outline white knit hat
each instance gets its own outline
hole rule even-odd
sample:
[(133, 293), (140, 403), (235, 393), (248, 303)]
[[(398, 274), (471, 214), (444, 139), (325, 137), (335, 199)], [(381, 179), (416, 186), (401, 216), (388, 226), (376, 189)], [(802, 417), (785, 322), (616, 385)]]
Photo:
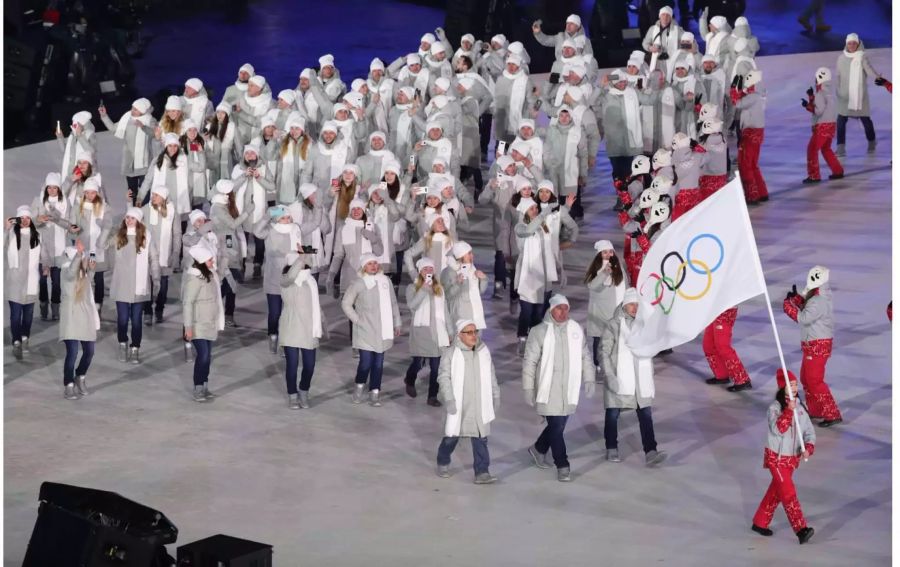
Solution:
[(48, 172), (45, 178), (44, 187), (51, 186), (61, 187), (61, 177), (60, 173), (56, 172)]
[(334, 133), (338, 133), (338, 128), (336, 123), (332, 120), (328, 120), (322, 125), (321, 132), (330, 131)]
[(132, 108), (136, 109), (143, 114), (146, 114), (151, 108), (151, 103), (148, 99), (144, 98), (139, 98), (132, 102)]
[(554, 196), (556, 193), (555, 188), (553, 182), (547, 179), (545, 179), (539, 183), (537, 188), (539, 192), (541, 189), (550, 191)]
[(224, 194), (228, 194), (233, 192), (234, 186), (233, 181), (226, 179), (221, 179), (216, 182), (214, 187), (217, 193)]
[(313, 194), (317, 193), (318, 189), (316, 185), (311, 183), (304, 183), (299, 187), (299, 192), (303, 199), (307, 199)]
[(431, 45), (430, 50), (430, 55), (435, 56), (441, 53), (445, 53), (446, 49), (442, 42), (436, 42)]
[(417, 271), (420, 272), (427, 267), (435, 268), (435, 263), (431, 259), (426, 256), (423, 256), (416, 262), (415, 266)]
[(32, 212), (30, 207), (26, 205), (17, 208), (16, 217), (27, 217), (32, 218)]
[(525, 215), (530, 208), (537, 205), (533, 198), (524, 198), (520, 200), (519, 205), (515, 208), (520, 214)]
[(376, 57), (371, 62), (369, 68), (370, 71), (380, 70), (385, 71), (385, 66), (381, 59)]
[(418, 65), (422, 64), (421, 63), (421, 57), (417, 54), (408, 54), (406, 58), (406, 66)]
[(143, 220), (143, 216), (144, 216), (143, 212), (140, 208), (136, 207), (129, 207), (126, 212), (124, 216), (134, 218), (139, 221), (139, 222)]
[(277, 98), (282, 99), (289, 104), (294, 104), (296, 98), (296, 94), (293, 90), (289, 89), (284, 89), (279, 92)]
[(367, 85), (367, 81), (361, 78), (355, 78), (351, 83), (351, 91), (355, 92), (359, 92), (362, 87)]
[(464, 328), (471, 325), (477, 328), (477, 324), (473, 320), (469, 319), (461, 319), (456, 321), (455, 328), (457, 333), (461, 333)]
[(639, 295), (636, 288), (630, 287), (625, 290), (623, 297), (622, 304), (625, 305), (631, 303), (639, 303)]
[(360, 209), (365, 211), (366, 207), (366, 202), (358, 198), (353, 198), (349, 204), (348, 210), (351, 211), (356, 208)]
[(87, 125), (91, 120), (92, 116), (90, 112), (86, 111), (79, 111), (72, 116), (72, 122), (79, 124), (83, 126)]
[(232, 108), (231, 105), (223, 101), (218, 104), (215, 109), (216, 112), (222, 112), (226, 113), (226, 115), (230, 116), (232, 112)]
[(434, 85), (442, 91), (445, 92), (449, 91), (451, 84), (449, 79), (445, 77), (439, 77), (434, 81)]
[(359, 269), (363, 269), (368, 263), (373, 262), (378, 262), (378, 257), (373, 254), (369, 253), (365, 253), (360, 256), (359, 263)]
[(192, 258), (198, 263), (202, 264), (213, 258), (213, 253), (207, 245), (200, 243), (190, 247), (188, 251)]
[(168, 199), (169, 195), (169, 189), (164, 186), (158, 186), (151, 189), (151, 194), (156, 194), (160, 195), (164, 199)]
[(576, 14), (572, 14), (567, 17), (566, 22), (567, 23), (573, 23), (580, 27), (581, 27), (582, 23), (580, 16)]
[(198, 78), (190, 78), (185, 82), (184, 86), (191, 88), (196, 91), (201, 91), (204, 85), (202, 81)]
[(93, 160), (93, 155), (91, 152), (85, 151), (78, 149), (75, 155), (75, 161), (77, 162), (81, 161), (85, 161), (93, 165), (94, 161)]
[(326, 54), (318, 58), (318, 62), (321, 69), (327, 66), (334, 66), (334, 56), (331, 54)]
[(266, 80), (264, 76), (260, 75), (255, 75), (249, 79), (249, 83), (252, 83), (260, 88), (264, 88), (266, 84)]
[(190, 118), (186, 118), (182, 123), (182, 128), (185, 133), (190, 129), (198, 129), (196, 122)]
[(163, 146), (174, 145), (180, 145), (180, 139), (178, 135), (174, 133), (170, 132), (163, 136)]
[(560, 305), (564, 305), (569, 306), (569, 301), (565, 296), (561, 294), (555, 294), (550, 297), (549, 304), (550, 310)]
[(181, 97), (173, 95), (168, 97), (165, 106), (165, 111), (172, 110), (176, 110), (180, 111), (183, 110), (183, 105)]
[(614, 251), (613, 244), (608, 240), (599, 240), (594, 243), (594, 251), (599, 252), (610, 250), (608, 251)]
[(258, 157), (260, 153), (260, 149), (258, 145), (251, 143), (246, 145), (243, 149), (243, 150), (242, 154), (245, 155), (250, 152), (255, 153)]
[(433, 224), (438, 220), (443, 218), (442, 216), (436, 213), (430, 212), (432, 213), (426, 213), (424, 219), (426, 225), (429, 230), (433, 229)]
[(854, 33), (851, 33), (846, 36), (845, 40), (845, 44), (851, 42), (861, 43), (858, 34)]
[(401, 164), (397, 160), (393, 159), (388, 159), (383, 162), (382, 166), (383, 172), (392, 172), (398, 176), (401, 174), (402, 168)]
[(515, 164), (515, 162), (510, 156), (506, 155), (501, 155), (496, 161), (499, 171), (503, 172), (511, 165)]
[(347, 172), (352, 172), (357, 178), (360, 177), (360, 169), (358, 165), (351, 163), (346, 163), (342, 169), (342, 173)]
[(453, 244), (451, 248), (451, 253), (454, 258), (458, 259), (472, 251), (472, 246), (466, 242), (460, 241)]
[(89, 191), (100, 192), (100, 183), (96, 178), (100, 175), (98, 174), (90, 177), (84, 182), (83, 187), (84, 192)]
[(244, 63), (239, 69), (239, 72), (246, 72), (250, 74), (251, 76), (255, 74), (255, 69), (252, 64), (248, 63)]
[(193, 209), (189, 214), (189, 220), (192, 225), (199, 219), (206, 219), (208, 218), (206, 214), (200, 209)]
[(436, 40), (434, 34), (430, 33), (425, 33), (420, 39), (420, 43), (426, 43), (433, 44)]
[(660, 147), (654, 154), (652, 160), (653, 167), (656, 169), (672, 165), (671, 156), (671, 151), (664, 147)]
[(660, 17), (664, 14), (668, 14), (670, 17), (673, 16), (673, 9), (669, 6), (664, 6), (659, 10), (658, 15)]

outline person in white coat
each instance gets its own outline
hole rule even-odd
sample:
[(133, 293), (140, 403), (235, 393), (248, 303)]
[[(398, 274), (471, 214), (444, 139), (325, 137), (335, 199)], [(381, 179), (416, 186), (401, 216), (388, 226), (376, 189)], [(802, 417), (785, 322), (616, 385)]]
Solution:
[(157, 124), (151, 113), (153, 109), (149, 100), (145, 98), (139, 98), (133, 102), (130, 111), (123, 114), (116, 124), (109, 118), (105, 106), (101, 105), (98, 109), (99, 116), (109, 131), (113, 132), (115, 137), (123, 142), (123, 152), (120, 171), (125, 176), (128, 189), (136, 193), (142, 182), (153, 159), (153, 141)]
[[(66, 180), (74, 171), (79, 154), (85, 154), (93, 156), (97, 156), (97, 139), (95, 129), (91, 121), (92, 117), (91, 113), (86, 111), (79, 111), (73, 115), (69, 135), (64, 138), (62, 131), (58, 126), (55, 133), (60, 148), (63, 152), (60, 174)], [(94, 169), (99, 169), (96, 163), (93, 163)]]
[(520, 310), (517, 324), (518, 352), (522, 356), (529, 331), (543, 320), (555, 284), (559, 281), (558, 269), (552, 244), (554, 235), (545, 221), (550, 211), (541, 211), (538, 204), (532, 198), (522, 198), (517, 207), (520, 216), (515, 228), (520, 253), (517, 262), (515, 277), (515, 286), (518, 296)]
[(492, 484), (498, 479), (489, 472), (490, 458), (488, 450), (488, 439), (491, 423), (495, 418), (500, 402), (500, 391), (492, 358), (488, 346), (479, 338), (479, 331), (472, 320), (461, 320), (456, 323), (456, 335), (450, 348), (446, 349), (441, 358), (438, 377), (441, 397), (447, 412), (444, 425), (444, 435), (438, 448), (437, 461), (437, 473), (442, 479), (451, 476), (450, 470), (451, 456), (461, 437), (467, 437), (471, 440), (474, 462), (475, 484)]
[[(62, 265), (63, 297), (59, 330), (59, 340), (65, 344), (66, 355), (63, 367), (64, 397), (68, 400), (78, 399), (88, 394), (86, 376), (94, 355), (97, 335), (100, 325), (100, 320), (95, 306), (91, 286), (92, 272), (97, 263), (85, 255), (85, 249), (82, 241), (77, 241), (75, 247), (67, 247), (64, 252), (65, 261)], [(76, 368), (79, 346), (83, 354)]]
[[(66, 261), (63, 252), (74, 232), (69, 219), (71, 206), (62, 194), (60, 174), (51, 172), (46, 175), (43, 189), (33, 202), (31, 208), (35, 216), (34, 223), (40, 234), (42, 245), (47, 248), (46, 255), (49, 259), (49, 266), (42, 265), (39, 295), (41, 320), (51, 320), (55, 321), (59, 319), (60, 294), (60, 266)], [(49, 283), (47, 275), (44, 268), (49, 268)]]
[(6, 223), (5, 246), (7, 251), (4, 283), (5, 293), (10, 309), (10, 327), (13, 343), (13, 354), (17, 360), (21, 360), (23, 353), (29, 352), (29, 339), (33, 317), (34, 304), (38, 300), (40, 264), (48, 266), (45, 270), (49, 274), (49, 266), (46, 249), (42, 244), (39, 232), (33, 222), (33, 215), (29, 206), (19, 206), (15, 217), (7, 218)]
[(604, 403), (606, 410), (604, 425), (604, 434), (608, 461), (621, 462), (618, 450), (617, 425), (619, 415), (623, 409), (633, 409), (637, 411), (646, 466), (656, 466), (666, 458), (666, 452), (658, 451), (652, 420), (651, 405), (655, 395), (652, 358), (639, 358), (632, 353), (626, 342), (634, 323), (639, 304), (638, 291), (634, 288), (628, 288), (625, 292), (622, 303), (616, 310), (610, 324), (605, 328), (602, 339), (603, 363), (606, 378), (604, 392)]
[[(310, 269), (315, 260), (314, 255), (291, 252), (286, 257), (280, 283), (283, 308), (279, 321), (278, 336), (279, 345), (284, 349), (286, 363), (285, 376), (290, 409), (306, 409), (310, 408), (309, 391), (315, 370), (317, 349), (327, 329), (324, 313), (320, 305), (318, 285)], [(297, 371), (302, 359), (299, 386), (297, 380)]]
[(168, 133), (162, 139), (163, 150), (151, 164), (140, 188), (135, 192), (129, 190), (127, 194), (128, 198), (143, 206), (148, 202), (151, 188), (163, 186), (169, 188), (176, 215), (183, 215), (185, 219), (191, 208), (192, 183), (193, 179), (187, 157), (182, 149), (181, 140), (177, 134)]
[[(243, 158), (234, 168), (231, 174), (236, 203), (239, 211), (243, 212), (251, 203), (255, 206), (253, 212), (243, 223), (244, 236), (249, 242), (249, 237), (255, 226), (264, 216), (268, 203), (275, 200), (274, 173), (263, 158), (259, 146), (253, 144), (249, 144), (244, 147)], [(262, 266), (265, 255), (265, 247), (264, 240), (254, 236), (253, 279), (258, 279), (262, 277)]]
[(461, 241), (453, 244), (449, 254), (452, 258), (442, 272), (440, 276), (449, 304), (449, 308), (452, 321), (464, 320), (474, 320), (479, 331), (485, 330), (487, 326), (482, 300), (482, 294), (486, 291), (488, 283), (486, 274), (475, 267), (473, 250), (471, 245), (466, 242)]
[(154, 319), (157, 324), (162, 322), (164, 310), (167, 299), (170, 276), (174, 273), (179, 266), (179, 257), (182, 247), (182, 225), (174, 210), (174, 205), (169, 199), (169, 190), (165, 187), (154, 187), (151, 191), (151, 200), (143, 209), (144, 217), (147, 221), (146, 225), (151, 234), (151, 239), (157, 243), (159, 252), (160, 279), (155, 296), (151, 291), (151, 299), (146, 303), (144, 312), (145, 324), (151, 325)]
[(413, 398), (417, 397), (415, 382), (418, 374), (427, 363), (430, 368), (427, 402), (429, 406), (441, 407), (438, 397), (438, 373), (441, 355), (444, 349), (450, 346), (450, 320), (445, 289), (439, 281), (433, 261), (426, 257), (421, 257), (415, 265), (419, 273), (413, 284), (406, 287), (407, 305), (413, 315), (410, 329), (409, 352), (412, 359), (405, 376), (406, 394)]
[(534, 408), (546, 421), (546, 426), (534, 444), (527, 450), (538, 468), (544, 469), (550, 466), (545, 460), (547, 452), (551, 451), (557, 470), (557, 477), (560, 482), (572, 481), (564, 437), (564, 430), (569, 417), (575, 412), (580, 399), (582, 385), (586, 397), (592, 397), (595, 389), (595, 374), (583, 327), (569, 317), (570, 306), (566, 297), (557, 294), (550, 299), (550, 307), (542, 322), (533, 328), (529, 334), (522, 369), (523, 390), (526, 403)]
[(592, 353), (598, 376), (602, 376), (603, 368), (600, 357), (600, 345), (604, 330), (610, 325), (616, 308), (621, 304), (625, 291), (629, 286), (628, 277), (616, 253), (612, 244), (609, 240), (599, 240), (594, 245), (596, 255), (587, 269), (584, 281), (589, 291), (587, 335), (593, 339)]
[(184, 323), (184, 338), (192, 342), (196, 355), (193, 372), (193, 399), (197, 402), (206, 402), (216, 397), (209, 389), (208, 385), (211, 363), (211, 355), (212, 343), (218, 338), (218, 332), (224, 329), (224, 311), (220, 289), (219, 277), (215, 265), (215, 255), (206, 244), (197, 244), (188, 250), (193, 261), (192, 265), (185, 273), (185, 281), (182, 300)]
[(359, 351), (359, 361), (355, 378), (355, 386), (352, 398), (353, 403), (358, 404), (363, 401), (364, 390), (367, 382), (369, 386), (369, 404), (374, 407), (381, 407), (380, 395), (385, 353), (392, 347), (394, 338), (400, 336), (402, 323), (392, 283), (381, 271), (377, 256), (365, 253), (360, 259), (359, 265), (361, 276), (351, 284), (344, 295), (341, 304), (342, 310), (353, 325), (352, 347)]

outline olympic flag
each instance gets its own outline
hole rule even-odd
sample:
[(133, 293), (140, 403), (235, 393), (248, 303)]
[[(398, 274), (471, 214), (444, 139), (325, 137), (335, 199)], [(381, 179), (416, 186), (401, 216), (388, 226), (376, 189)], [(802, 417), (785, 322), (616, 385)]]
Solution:
[(641, 300), (632, 333), (627, 341), (629, 348), (639, 357), (653, 357), (660, 351), (688, 342), (694, 338), (722, 312), (746, 300), (766, 292), (763, 273), (741, 183), (738, 177), (667, 227), (654, 242), (645, 256), (636, 286)]

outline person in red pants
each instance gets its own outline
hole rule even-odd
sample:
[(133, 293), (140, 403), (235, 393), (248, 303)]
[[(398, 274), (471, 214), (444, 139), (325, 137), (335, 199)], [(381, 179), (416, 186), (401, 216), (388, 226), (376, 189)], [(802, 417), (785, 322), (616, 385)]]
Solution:
[(798, 295), (795, 285), (783, 302), (783, 309), (788, 316), (800, 324), (803, 358), (800, 377), (806, 396), (810, 414), (813, 419), (823, 419), (819, 426), (827, 428), (842, 422), (842, 416), (828, 386), (825, 382), (825, 366), (832, 352), (833, 332), (833, 309), (831, 291), (829, 285), (829, 270), (822, 266), (814, 266), (808, 273), (806, 289)]
[[(763, 466), (769, 470), (772, 476), (771, 482), (753, 518), (752, 531), (764, 536), (771, 536), (774, 532), (768, 527), (779, 504), (783, 506), (788, 520), (801, 545), (808, 542), (814, 533), (814, 529), (808, 526), (802, 512), (792, 477), (793, 473), (799, 466), (801, 457), (808, 459), (815, 451), (816, 436), (807, 412), (797, 396), (796, 377), (789, 370), (788, 375), (791, 385), (791, 395), (787, 395), (784, 372), (779, 368), (776, 377), (779, 388), (774, 401), (768, 408), (768, 434)], [(804, 445), (802, 450), (800, 442), (801, 436)]]
[(759, 83), (762, 79), (762, 72), (754, 68), (743, 77), (743, 88), (732, 87), (730, 95), (735, 108), (740, 110), (740, 120), (741, 136), (738, 160), (739, 172), (748, 205), (768, 201), (769, 197), (766, 184), (759, 166), (760, 151), (764, 138), (765, 118), (764, 120), (766, 102), (765, 93)]
[(736, 352), (732, 346), (732, 334), (738, 311), (737, 307), (733, 307), (723, 312), (706, 328), (703, 338), (703, 350), (713, 374), (712, 378), (707, 379), (706, 383), (712, 385), (722, 385), (734, 382), (727, 389), (732, 392), (737, 392), (753, 388), (750, 377)]
[(822, 67), (817, 70), (815, 75), (816, 87), (807, 90), (808, 101), (804, 98), (800, 103), (812, 116), (812, 134), (807, 147), (807, 178), (803, 180), (804, 185), (821, 182), (818, 154), (821, 153), (832, 172), (828, 179), (839, 179), (844, 177), (844, 171), (842, 166), (831, 147), (836, 130), (837, 104), (830, 87), (831, 79), (831, 72), (828, 68)]

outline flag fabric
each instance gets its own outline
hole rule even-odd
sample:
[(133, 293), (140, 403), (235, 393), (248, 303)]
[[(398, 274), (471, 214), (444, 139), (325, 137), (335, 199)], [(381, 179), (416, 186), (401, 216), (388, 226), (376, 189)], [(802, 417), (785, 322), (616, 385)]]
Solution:
[(688, 342), (694, 338), (722, 312), (742, 302), (765, 292), (765, 281), (741, 183), (737, 177), (729, 183), (672, 223), (655, 240), (645, 256), (636, 286), (640, 299), (638, 312), (627, 345), (639, 357), (653, 357), (660, 351)]

